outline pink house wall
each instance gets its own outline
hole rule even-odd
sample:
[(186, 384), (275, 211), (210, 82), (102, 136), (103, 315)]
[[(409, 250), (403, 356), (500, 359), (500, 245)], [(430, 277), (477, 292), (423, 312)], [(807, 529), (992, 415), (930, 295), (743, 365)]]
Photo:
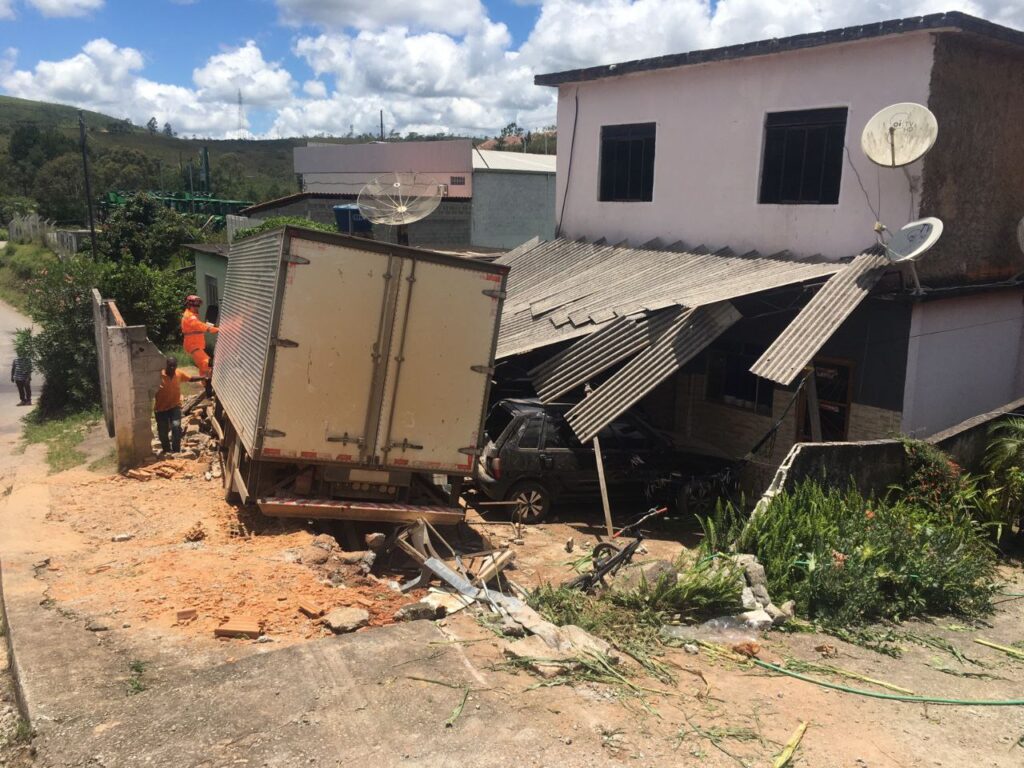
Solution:
[[(561, 223), (564, 235), (643, 243), (657, 236), (667, 243), (682, 239), (686, 244), (772, 252), (788, 250), (799, 256), (820, 253), (831, 258), (849, 256), (874, 243), (874, 217), (849, 163), (844, 160), (839, 205), (758, 205), (764, 120), (767, 112), (841, 106), (849, 107), (846, 142), (852, 160), (876, 209), (880, 192), (882, 221), (895, 228), (916, 217), (919, 192), (912, 197), (910, 183), (902, 171), (877, 168), (859, 150), (862, 125), (879, 109), (894, 102), (909, 101), (928, 104), (934, 38), (925, 32), (793, 52), (651, 72), (560, 86), (558, 104), (559, 141), (556, 222), (561, 211), (571, 164), (571, 187)], [(650, 203), (598, 202), (600, 126), (653, 121), (657, 123), (654, 198)], [(906, 167), (915, 185), (920, 186), (921, 163)], [(578, 104), (573, 152), (570, 159), (577, 94)]]

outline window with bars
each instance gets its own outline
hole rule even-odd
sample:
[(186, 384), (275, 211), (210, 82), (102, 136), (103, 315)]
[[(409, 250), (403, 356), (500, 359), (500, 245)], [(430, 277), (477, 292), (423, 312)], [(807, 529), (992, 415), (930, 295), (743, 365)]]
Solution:
[(773, 113), (766, 115), (763, 159), (759, 203), (764, 204), (838, 204), (847, 116), (847, 108), (843, 107)]
[(450, 176), (450, 186), (465, 186), (466, 182), (466, 176)]
[(601, 129), (599, 200), (621, 202), (650, 202), (653, 198), (653, 190), (656, 124), (651, 123), (604, 126)]

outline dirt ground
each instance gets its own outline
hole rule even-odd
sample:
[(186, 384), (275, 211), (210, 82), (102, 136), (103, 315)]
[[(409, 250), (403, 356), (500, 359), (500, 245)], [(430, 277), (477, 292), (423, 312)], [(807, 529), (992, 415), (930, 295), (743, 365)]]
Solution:
[[(171, 478), (156, 477), (146, 482), (79, 468), (52, 477), (53, 519), (88, 538), (88, 548), (38, 566), (54, 607), (137, 648), (140, 659), (170, 655), (201, 667), (328, 635), (328, 630), (296, 609), (300, 598), (326, 608), (353, 606), (368, 610), (372, 626), (391, 622), (395, 610), (419, 596), (402, 596), (386, 584), (396, 573), (363, 576), (355, 564), (339, 564), (338, 551), (328, 564), (306, 563), (319, 530), (300, 522), (273, 521), (223, 502), (219, 480), (205, 480), (209, 459), (176, 464)], [(802, 721), (809, 725), (793, 764), (821, 768), (833, 766), (1024, 766), (1024, 707), (956, 706), (897, 702), (848, 694), (780, 675), (733, 659), (669, 648), (662, 659), (676, 678), (671, 684), (643, 677), (627, 659), (630, 682), (615, 686), (587, 682), (551, 687), (528, 674), (503, 667), (503, 641), (466, 610), (439, 622), (446, 634), (490, 680), (485, 691), (472, 696), (499, 696), (505, 705), (549, 721), (551, 738), (597, 751), (599, 758), (585, 764), (767, 766)], [(910, 623), (897, 629), (904, 654), (896, 659), (816, 633), (770, 632), (757, 639), (762, 660), (781, 663), (791, 659), (828, 664), (924, 695), (955, 699), (1009, 699), (1024, 696), (1024, 662), (973, 642), (977, 637), (1008, 645), (1024, 640), (1023, 579), (1019, 567), (1007, 568), (1004, 595), (989, 621), (970, 628), (950, 619)], [(518, 531), (499, 518), (470, 515), (471, 524), (496, 546), (506, 544), (517, 553), (512, 579), (526, 589), (570, 576), (569, 564), (600, 539), (600, 517), (589, 510), (573, 510), (560, 520)], [(214, 639), (213, 630), (229, 615), (262, 620), (268, 641)], [(675, 558), (682, 547), (679, 534), (648, 539), (645, 558)], [(882, 693), (893, 691), (853, 679), (811, 672), (816, 678)], [(424, 656), (442, 665), (450, 647), (424, 648)], [(179, 623), (177, 611), (196, 609), (196, 619)], [(186, 542), (188, 533), (202, 528), (204, 537)], [(942, 646), (957, 648), (968, 660), (958, 659)], [(927, 646), (906, 638), (907, 632), (932, 643)], [(710, 636), (727, 644), (743, 638)]]

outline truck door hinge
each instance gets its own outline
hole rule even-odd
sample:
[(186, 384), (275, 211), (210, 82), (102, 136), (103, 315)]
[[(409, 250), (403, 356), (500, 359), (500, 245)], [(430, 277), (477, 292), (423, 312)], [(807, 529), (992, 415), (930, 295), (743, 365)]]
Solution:
[(282, 263), (289, 264), (307, 265), (310, 264), (310, 260), (303, 257), (288, 253), (283, 255), (282, 259)]
[(495, 367), (486, 365), (473, 365), (469, 368), (474, 372), (491, 376), (495, 373)]
[(386, 445), (384, 450), (390, 450), (394, 448), (399, 448), (403, 451), (410, 450), (423, 450), (424, 446), (422, 445), (410, 443), (406, 438), (400, 443), (393, 442)]
[(291, 340), (280, 338), (274, 338), (270, 341), (272, 345), (289, 348), (294, 348), (300, 345), (296, 342)]
[(481, 455), (482, 451), (481, 449), (472, 446), (468, 447), (459, 448), (458, 451), (461, 454), (471, 456), (477, 456)]
[(493, 298), (498, 299), (505, 299), (507, 295), (506, 291), (498, 289), (486, 289), (482, 291), (483, 295)]
[(287, 436), (285, 432), (280, 430), (268, 428), (264, 428), (262, 431), (263, 437), (269, 437), (274, 438), (283, 437)]

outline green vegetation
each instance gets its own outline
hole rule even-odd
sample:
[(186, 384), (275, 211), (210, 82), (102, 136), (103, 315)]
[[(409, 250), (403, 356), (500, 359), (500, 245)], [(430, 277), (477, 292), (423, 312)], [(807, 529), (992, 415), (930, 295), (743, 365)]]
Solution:
[(134, 695), (145, 691), (147, 687), (142, 678), (145, 671), (145, 663), (138, 660), (132, 660), (129, 664), (129, 676), (127, 684), (127, 691), (129, 695)]
[(337, 229), (333, 226), (313, 221), (305, 218), (292, 216), (279, 216), (266, 219), (259, 225), (238, 231), (235, 235), (235, 241), (254, 236), (261, 233), (287, 226), (299, 227), (313, 230), (336, 233)]
[(47, 269), (55, 266), (58, 262), (56, 255), (46, 248), (36, 244), (18, 244), (9, 242), (0, 253), (0, 299), (23, 312), (28, 312), (28, 286)]
[(24, 445), (45, 444), (47, 448), (47, 461), (51, 474), (63, 471), (81, 465), (86, 459), (85, 454), (78, 449), (88, 429), (102, 418), (101, 412), (94, 410), (82, 411), (58, 417), (44, 418), (37, 408), (30, 413), (22, 420), (25, 426), (22, 437)]

